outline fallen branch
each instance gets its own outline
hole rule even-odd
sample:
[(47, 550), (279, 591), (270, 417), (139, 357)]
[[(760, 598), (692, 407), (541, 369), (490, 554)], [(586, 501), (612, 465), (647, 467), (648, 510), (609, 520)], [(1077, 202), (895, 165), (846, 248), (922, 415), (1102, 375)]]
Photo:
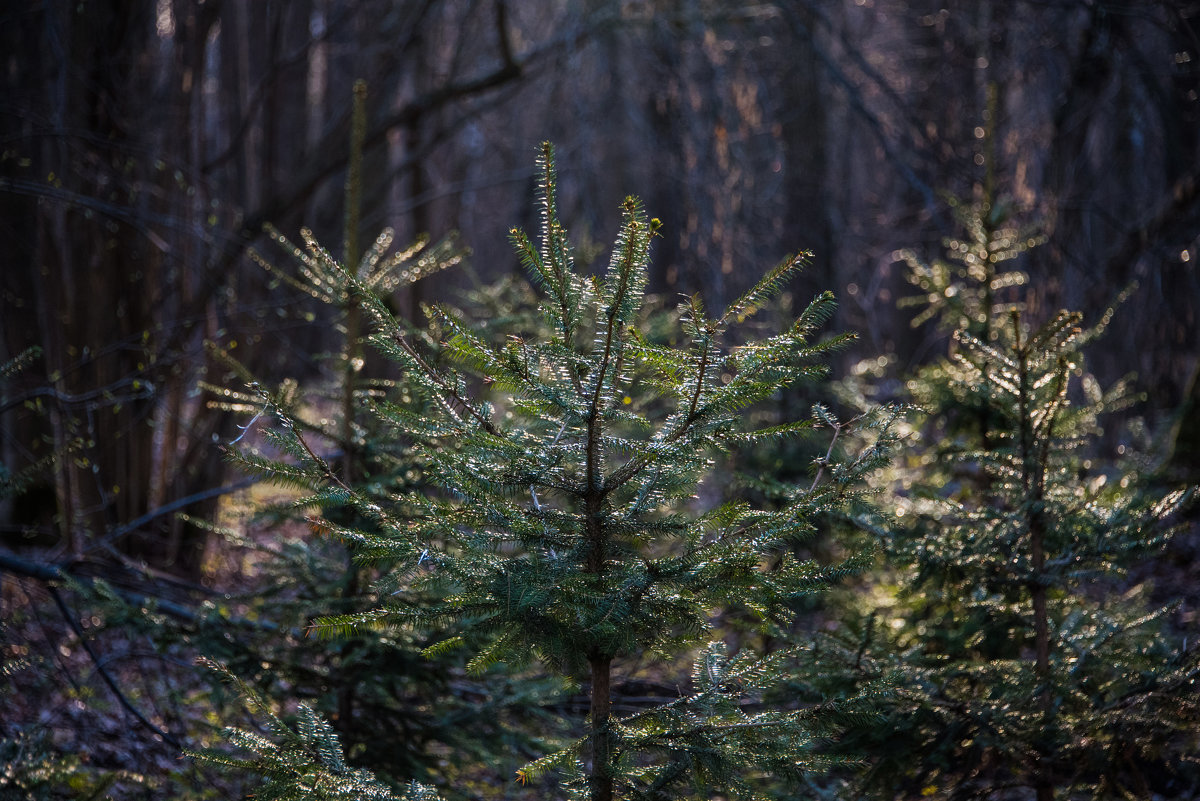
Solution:
[(51, 595), (64, 619), (73, 631), (104, 681), (117, 698), (118, 702), (144, 726), (150, 730), (171, 746), (179, 750), (183, 749), (183, 742), (156, 725), (145, 716), (125, 695), (100, 660), (74, 616), (63, 600), (61, 594), (52, 584), (49, 588)]
[[(40, 581), (48, 585), (53, 593), (59, 584), (73, 584), (90, 589), (94, 583), (94, 578), (74, 574), (61, 565), (27, 560), (5, 551), (0, 551), (0, 570)], [(110, 585), (114, 594), (127, 604), (139, 607), (152, 604), (156, 610), (178, 620), (195, 625), (213, 622), (213, 614), (204, 614), (189, 606), (158, 597), (151, 593), (119, 588)], [(237, 616), (227, 616), (215, 611), (216, 621), (238, 627), (274, 632), (284, 631), (299, 638), (302, 633), (295, 629), (286, 629), (269, 621), (254, 620)]]

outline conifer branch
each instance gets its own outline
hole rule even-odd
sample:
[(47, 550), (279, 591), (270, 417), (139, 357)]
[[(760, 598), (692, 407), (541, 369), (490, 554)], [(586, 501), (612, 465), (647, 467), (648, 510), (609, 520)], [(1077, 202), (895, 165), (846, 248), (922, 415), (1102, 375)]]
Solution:
[(334, 483), (339, 487), (349, 493), (354, 492), (351, 488), (330, 466), (328, 462), (311, 448), (301, 432), (294, 427), (290, 426), (295, 441), (330, 482)]
[[(497, 437), (503, 437), (502, 432), (467, 401), (445, 380), (441, 374), (432, 368), (401, 332), (393, 330), (390, 338), (407, 353), (430, 380), (434, 381), (442, 392), (461, 408), (465, 410), (487, 433)], [(444, 397), (439, 396), (437, 400), (447, 413), (461, 426), (461, 419)]]
[(699, 400), (702, 394), (709, 365), (710, 343), (706, 337), (701, 339), (701, 352), (698, 367), (695, 388), (691, 395), (687, 411), (677, 426), (655, 443), (656, 447), (651, 452), (631, 459), (612, 473), (604, 483), (603, 492), (607, 494), (622, 486), (649, 466), (668, 454), (667, 446), (677, 442), (685, 436), (698, 416)]
[(691, 423), (695, 420), (699, 402), (701, 396), (708, 367), (709, 349), (707, 339), (703, 345), (697, 373), (696, 386), (689, 402), (688, 410), (678, 430), (672, 433), (672, 438), (677, 439), (684, 434)]

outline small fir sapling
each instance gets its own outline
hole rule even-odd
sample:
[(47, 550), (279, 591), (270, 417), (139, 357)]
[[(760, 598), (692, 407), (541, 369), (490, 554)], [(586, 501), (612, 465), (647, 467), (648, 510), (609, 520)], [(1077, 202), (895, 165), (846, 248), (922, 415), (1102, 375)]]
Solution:
[(922, 291), (927, 307), (917, 321), (934, 320), (953, 334), (951, 356), (919, 371), (907, 384), (909, 393), (931, 412), (893, 473), (891, 518), (873, 521), (884, 534), (897, 588), (878, 619), (874, 608), (851, 627), (860, 639), (829, 646), (848, 656), (842, 682), (898, 671), (906, 702), (893, 707), (887, 725), (861, 731), (845, 743), (876, 754), (862, 784), (871, 798), (989, 798), (1026, 789), (1039, 800), (1171, 796), (1195, 781), (1196, 730), (1200, 730), (1200, 650), (1171, 634), (1166, 609), (1147, 608), (1140, 588), (1123, 587), (1124, 569), (1161, 548), (1190, 490), (1155, 494), (1137, 473), (1101, 462), (1097, 452), (1100, 416), (1130, 403), (1124, 385), (1106, 393), (1082, 369), (1081, 349), (1100, 334), (1110, 314), (1094, 329), (1082, 329), (1080, 315), (1064, 311), (1032, 329), (1010, 289), (1026, 284), (1024, 273), (1001, 268), (1040, 240), (989, 214), (991, 210), (962, 206), (968, 239), (947, 242), (948, 258), (929, 264), (907, 253), (910, 280)]
[[(398, 489), (392, 498), (364, 491), (318, 454), (290, 411), (264, 393), (259, 399), (281, 423), (272, 436), (292, 461), (257, 465), (313, 487), (354, 510), (360, 525), (322, 519), (314, 524), (351, 544), (359, 561), (378, 565), (377, 609), (325, 618), (317, 627), (331, 636), (370, 629), (461, 627), (461, 633), (427, 649), (432, 656), (467, 646), (473, 672), (501, 663), (511, 672), (535, 664), (577, 683), (589, 700), (581, 737), (519, 770), (521, 783), (555, 770), (572, 796), (594, 800), (752, 794), (758, 780), (785, 781), (817, 763), (813, 747), (825, 733), (863, 714), (869, 692), (798, 709), (763, 706), (763, 694), (786, 679), (803, 649), (786, 647), (769, 654), (732, 653), (713, 632), (713, 613), (724, 608), (746, 610), (768, 625), (785, 623), (797, 598), (822, 590), (871, 562), (866, 552), (829, 566), (796, 559), (790, 546), (813, 535), (820, 516), (858, 497), (862, 476), (882, 463), (892, 438), (884, 420), (863, 422), (878, 427), (876, 442), (853, 460), (821, 464), (813, 481), (790, 487), (776, 507), (762, 510), (738, 499), (699, 509), (695, 493), (703, 482), (711, 495), (726, 489), (712, 471), (715, 453), (803, 433), (818, 424), (806, 417), (748, 432), (742, 423), (746, 409), (796, 382), (825, 374), (820, 358), (847, 342), (847, 335), (820, 339), (820, 327), (833, 311), (833, 295), (822, 293), (783, 332), (733, 346), (725, 341), (730, 322), (752, 316), (803, 264), (801, 257), (783, 261), (718, 317), (709, 317), (697, 296), (680, 306), (678, 347), (650, 340), (635, 327), (645, 290), (650, 249), (659, 224), (628, 198), (611, 260), (603, 276), (580, 276), (556, 207), (557, 186), (551, 147), (541, 152), (541, 243), (537, 246), (518, 230), (512, 236), (521, 260), (544, 295), (540, 330), (494, 342), (488, 328), (443, 305), (428, 307), (433, 336), (396, 318), (374, 291), (310, 240), (310, 256), (351, 287), (375, 329), (370, 342), (398, 367), (412, 392), (412, 403), (371, 399), (381, 422), (420, 453), (427, 486)], [(672, 701), (640, 709), (621, 702), (622, 683), (636, 661), (651, 661), (668, 674), (688, 654), (693, 660), (690, 685)]]

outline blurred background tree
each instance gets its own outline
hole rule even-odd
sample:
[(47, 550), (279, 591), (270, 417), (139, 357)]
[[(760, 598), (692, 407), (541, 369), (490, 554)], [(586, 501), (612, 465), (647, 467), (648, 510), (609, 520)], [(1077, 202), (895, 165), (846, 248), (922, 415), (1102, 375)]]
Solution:
[[(561, 143), (563, 220), (578, 232), (613, 230), (620, 197), (637, 192), (663, 218), (665, 234), (651, 289), (701, 293), (718, 309), (751, 282), (732, 265), (771, 263), (797, 246), (813, 249), (817, 261), (795, 289), (804, 296), (830, 285), (846, 299), (837, 325), (864, 332), (866, 350), (895, 352), (899, 368), (927, 358), (933, 332), (910, 330), (892, 302), (904, 289), (893, 251), (900, 242), (934, 253), (955, 222), (933, 189), (969, 198), (978, 184), (1049, 221), (1047, 241), (1029, 260), (1034, 320), (1059, 307), (1100, 310), (1133, 278), (1142, 285), (1092, 365), (1103, 381), (1135, 368), (1154, 392), (1150, 413), (1171, 413), (1196, 383), (1200, 138), (1200, 49), (1192, 0), (1030, 1), (804, 0), (746, 5), (702, 0), (563, 0), (534, 4), (487, 0), (305, 0), (289, 4), (228, 0), (17, 4), (0, 13), (4, 100), (0, 107), (0, 227), (7, 245), (0, 277), (1, 358), (41, 345), (41, 361), (8, 391), (0, 408), (5, 463), (16, 466), (73, 446), (49, 479), (0, 508), (6, 540), (24, 532), (74, 558), (124, 556), (195, 574), (206, 535), (169, 514), (182, 507), (198, 518), (209, 512), (229, 480), (212, 441), (231, 432), (227, 415), (205, 407), (193, 387), (218, 369), (201, 347), (207, 338), (232, 348), (293, 325), (292, 312), (267, 300), (269, 279), (245, 257), (266, 221), (292, 232), (303, 222), (328, 241), (339, 229), (352, 82), (365, 77), (376, 99), (366, 133), (365, 232), (393, 226), (401, 241), (460, 229), (485, 280), (517, 270), (503, 233), (527, 216), (533, 183), (529, 155), (543, 138)], [(255, 373), (303, 374), (324, 344), (299, 325), (291, 347), (259, 355)], [(985, 138), (993, 156), (984, 178), (979, 143)]]

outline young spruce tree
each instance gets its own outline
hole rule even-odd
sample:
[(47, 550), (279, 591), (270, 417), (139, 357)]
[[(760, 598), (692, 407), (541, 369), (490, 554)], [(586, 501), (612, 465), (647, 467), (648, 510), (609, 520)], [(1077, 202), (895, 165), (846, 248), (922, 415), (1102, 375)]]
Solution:
[(1081, 348), (1103, 328), (1083, 329), (1079, 314), (1062, 311), (1040, 327), (1031, 328), (1012, 288), (1026, 284), (1024, 273), (1003, 267), (1039, 239), (1006, 223), (991, 207), (960, 207), (968, 237), (947, 243), (948, 257), (931, 264), (908, 254), (909, 277), (928, 305), (918, 321), (933, 320), (952, 333), (952, 353), (908, 381), (909, 393), (930, 413), (898, 469), (888, 547), (899, 587), (883, 625), (876, 625), (875, 609), (860, 625), (851, 676), (898, 670), (907, 702), (896, 705), (887, 724), (849, 740), (876, 755), (864, 786), (877, 798), (1006, 799), (1190, 798), (1200, 719), (1200, 650), (1169, 634), (1165, 609), (1146, 608), (1143, 588), (1124, 586), (1124, 570), (1161, 547), (1188, 492), (1154, 493), (1138, 473), (1104, 461), (1097, 452), (1100, 415), (1129, 403), (1122, 386), (1105, 394), (1082, 368)]
[[(269, 409), (282, 422), (278, 438), (295, 460), (278, 470), (322, 483), (370, 525), (319, 524), (354, 546), (359, 559), (385, 565), (376, 610), (327, 618), (318, 625), (330, 634), (383, 626), (442, 627), (450, 623), (487, 636), (468, 664), (474, 671), (502, 661), (513, 669), (537, 663), (578, 683), (587, 693), (589, 713), (579, 739), (526, 765), (517, 775), (525, 783), (552, 769), (563, 772), (572, 797), (662, 799), (715, 793), (749, 795), (757, 777), (792, 777), (811, 763), (813, 742), (841, 719), (859, 714), (861, 699), (786, 710), (763, 707), (762, 692), (786, 678), (795, 650), (732, 654), (711, 629), (716, 611), (736, 607), (773, 623), (790, 616), (788, 604), (867, 564), (865, 553), (831, 566), (798, 561), (788, 546), (812, 535), (819, 516), (853, 496), (860, 476), (880, 463), (887, 437), (849, 463), (824, 465), (816, 481), (792, 489), (780, 506), (766, 511), (732, 499), (703, 509), (696, 495), (703, 482), (705, 498), (724, 494), (726, 481), (713, 473), (714, 455), (731, 447), (800, 434), (815, 424), (806, 418), (747, 432), (743, 410), (795, 382), (824, 373), (820, 359), (849, 337), (817, 338), (835, 303), (830, 293), (819, 295), (786, 330), (766, 339), (732, 345), (725, 339), (731, 323), (753, 315), (802, 265), (801, 257), (785, 260), (718, 317), (709, 317), (696, 296), (683, 302), (677, 344), (650, 341), (633, 326), (644, 296), (651, 245), (659, 223), (646, 217), (637, 199), (625, 200), (621, 230), (604, 276), (580, 276), (557, 211), (553, 150), (541, 150), (541, 244), (514, 230), (514, 246), (544, 297), (542, 307), (550, 334), (490, 342), (488, 329), (441, 305), (427, 309), (441, 347), (432, 351), (423, 333), (396, 319), (380, 297), (310, 240), (311, 255), (353, 287), (376, 331), (370, 339), (404, 373), (417, 402), (373, 404), (381, 420), (420, 452), (434, 490), (402, 491), (388, 500), (363, 491), (317, 454), (285, 408)], [(666, 670), (688, 654), (694, 656), (690, 687), (669, 703), (632, 709), (619, 703), (623, 675), (635, 660), (655, 660)], [(459, 635), (428, 649), (438, 654), (467, 641)]]

